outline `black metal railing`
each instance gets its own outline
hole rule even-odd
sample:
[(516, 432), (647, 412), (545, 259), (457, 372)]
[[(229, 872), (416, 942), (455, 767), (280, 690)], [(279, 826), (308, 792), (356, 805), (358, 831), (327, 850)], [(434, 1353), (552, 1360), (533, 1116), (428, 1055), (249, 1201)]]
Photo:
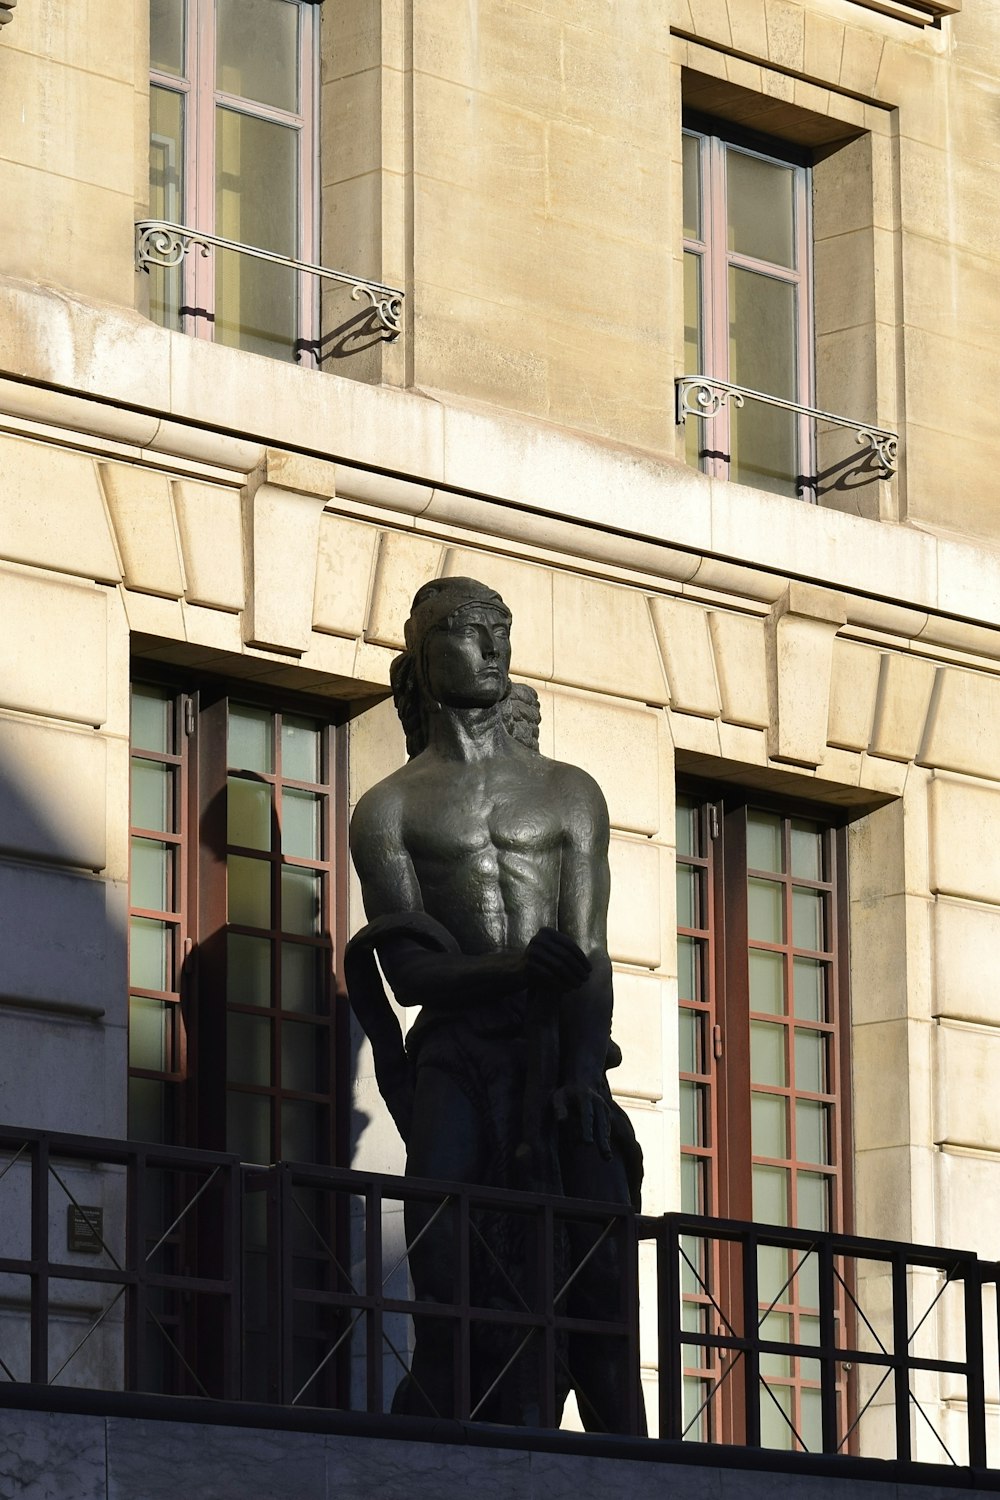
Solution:
[[(263, 1403), (282, 1408), (486, 1421), (539, 1429), (558, 1427), (571, 1391), (590, 1431), (690, 1439), (840, 1458), (846, 1455), (985, 1467), (1000, 1460), (987, 1446), (985, 1332), (1000, 1267), (969, 1252), (680, 1214), (646, 1217), (619, 1206), (312, 1166), (247, 1167), (228, 1155), (4, 1128), (0, 1130), (0, 1402), (48, 1387)], [(656, 1315), (645, 1326), (655, 1329), (640, 1380), (640, 1304)], [(421, 1340), (435, 1358), (419, 1362)]]

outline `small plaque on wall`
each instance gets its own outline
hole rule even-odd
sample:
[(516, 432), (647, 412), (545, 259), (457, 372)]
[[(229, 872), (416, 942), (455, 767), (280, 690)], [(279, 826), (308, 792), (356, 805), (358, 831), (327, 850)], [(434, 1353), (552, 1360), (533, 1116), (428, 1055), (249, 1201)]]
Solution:
[(67, 1249), (72, 1252), (88, 1254), (99, 1254), (103, 1248), (103, 1208), (96, 1206), (85, 1206), (70, 1204), (67, 1210), (68, 1223), (67, 1232)]

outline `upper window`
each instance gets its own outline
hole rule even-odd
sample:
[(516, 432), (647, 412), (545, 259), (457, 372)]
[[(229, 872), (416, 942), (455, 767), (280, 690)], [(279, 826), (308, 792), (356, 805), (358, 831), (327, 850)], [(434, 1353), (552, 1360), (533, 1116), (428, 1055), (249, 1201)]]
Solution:
[[(150, 216), (293, 260), (314, 261), (315, 125), (317, 7), (301, 0), (150, 0), (151, 99), (150, 104)], [(152, 269), (151, 313), (162, 324), (236, 347), (288, 359), (303, 357), (314, 345), (318, 316), (314, 279), (284, 265), (216, 247), (209, 254), (191, 253), (174, 269)]]
[[(756, 145), (740, 144), (700, 129), (686, 129), (683, 136), (685, 375), (704, 375), (803, 406), (813, 405), (810, 171), (804, 164)], [(790, 496), (803, 494), (813, 469), (811, 419), (786, 408), (748, 399), (741, 406), (731, 397), (708, 420), (687, 422), (687, 460), (714, 475)]]

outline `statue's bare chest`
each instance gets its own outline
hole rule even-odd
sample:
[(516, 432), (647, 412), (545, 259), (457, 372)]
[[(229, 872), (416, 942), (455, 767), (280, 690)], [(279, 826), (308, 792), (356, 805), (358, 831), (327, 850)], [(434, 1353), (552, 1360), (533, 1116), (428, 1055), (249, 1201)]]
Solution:
[(452, 775), (442, 789), (413, 789), (418, 794), (409, 799), (404, 820), (404, 839), (414, 863), (450, 861), (463, 866), (495, 867), (511, 860), (546, 858), (561, 845), (562, 827), (559, 810), (547, 788), (546, 777), (515, 777), (488, 767), (462, 767), (462, 775)]

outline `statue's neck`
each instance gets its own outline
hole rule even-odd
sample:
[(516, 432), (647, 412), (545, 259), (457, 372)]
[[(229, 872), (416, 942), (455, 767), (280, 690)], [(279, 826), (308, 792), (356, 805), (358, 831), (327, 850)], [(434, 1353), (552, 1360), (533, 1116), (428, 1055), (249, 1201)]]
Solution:
[(511, 739), (503, 724), (499, 705), (466, 709), (446, 706), (429, 716), (429, 748), (443, 758), (472, 763), (511, 753)]

